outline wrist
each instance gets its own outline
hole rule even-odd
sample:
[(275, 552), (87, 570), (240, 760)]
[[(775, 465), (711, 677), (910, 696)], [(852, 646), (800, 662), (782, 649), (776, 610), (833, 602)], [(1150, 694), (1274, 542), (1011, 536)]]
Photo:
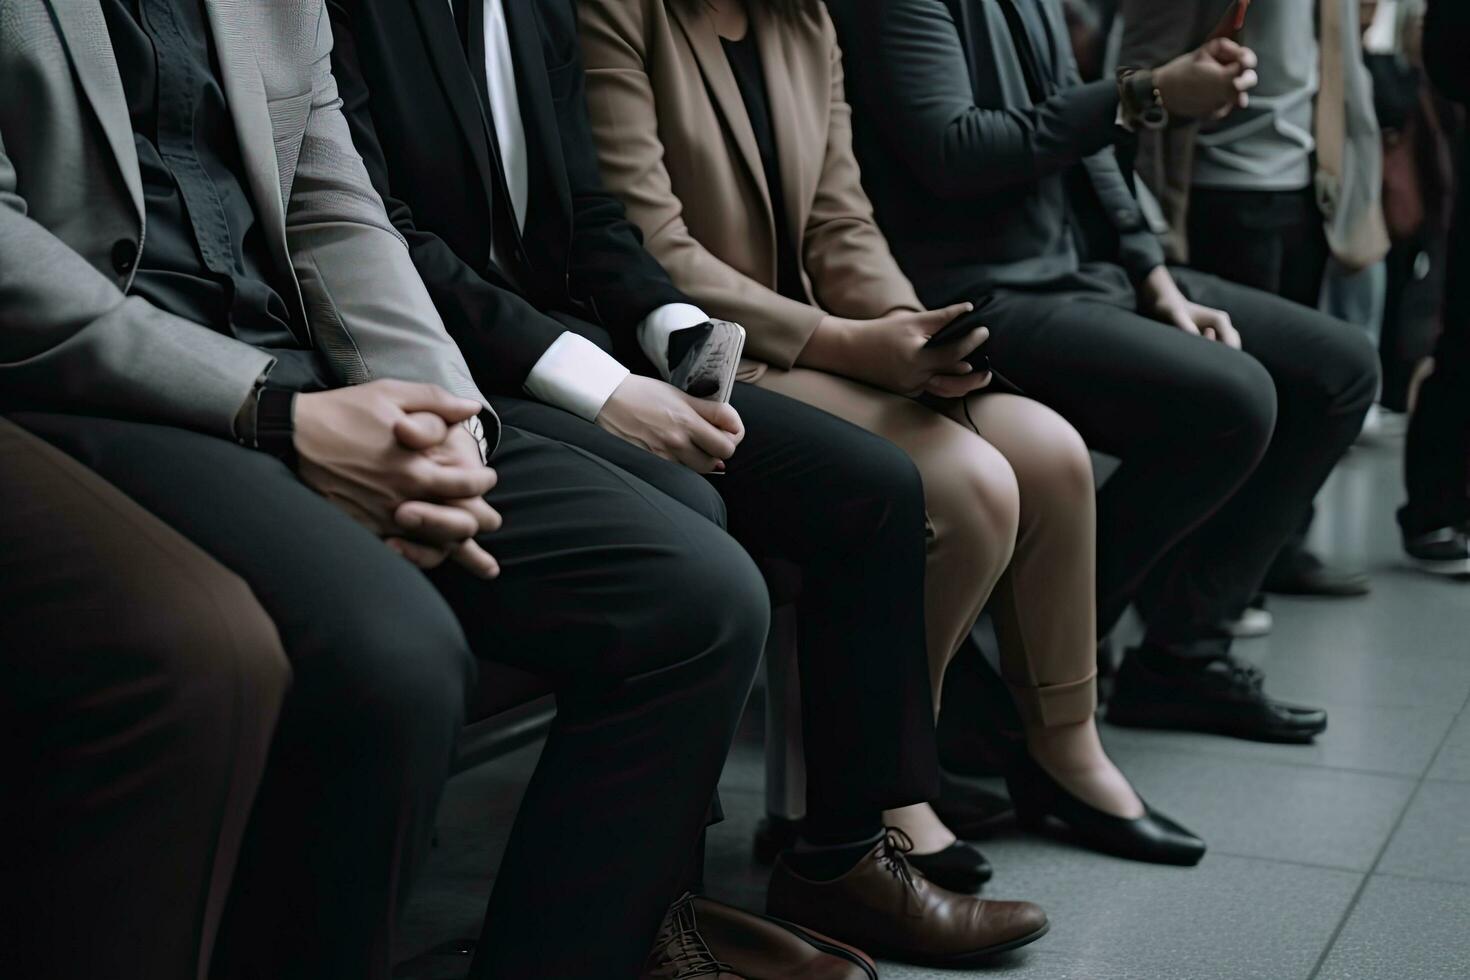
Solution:
[(1134, 130), (1141, 129), (1156, 130), (1168, 125), (1169, 117), (1165, 93), (1168, 83), (1165, 69), (1154, 70), (1120, 67), (1116, 73), (1120, 104), (1120, 116), (1127, 128)]
[(298, 460), (294, 440), (294, 412), (297, 392), (287, 389), (266, 387), (263, 382), (254, 388), (236, 416), (235, 433), (237, 441), (240, 445), (267, 453), (281, 460), (294, 469)]
[(833, 373), (850, 375), (850, 367), (853, 359), (854, 341), (853, 322), (829, 314), (823, 317), (809, 339), (798, 361), (803, 365)]

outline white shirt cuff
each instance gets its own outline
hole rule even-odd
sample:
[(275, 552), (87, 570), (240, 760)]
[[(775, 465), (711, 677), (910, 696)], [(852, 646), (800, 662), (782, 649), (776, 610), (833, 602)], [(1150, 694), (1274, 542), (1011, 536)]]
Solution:
[(548, 348), (532, 369), (525, 384), (525, 391), (535, 399), (571, 412), (589, 421), (595, 421), (606, 401), (630, 373), (628, 368), (587, 338), (572, 332), (563, 332)]
[(705, 323), (710, 319), (706, 313), (693, 305), (682, 303), (672, 303), (658, 307), (646, 316), (638, 327), (638, 339), (643, 352), (653, 363), (665, 381), (670, 377), (670, 367), (668, 363), (668, 341), (671, 334), (679, 330)]

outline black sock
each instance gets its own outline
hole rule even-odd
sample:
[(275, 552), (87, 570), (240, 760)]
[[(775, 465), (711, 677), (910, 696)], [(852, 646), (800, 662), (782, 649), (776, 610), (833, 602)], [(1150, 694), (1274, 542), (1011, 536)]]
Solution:
[(844, 875), (859, 863), (874, 847), (882, 837), (883, 830), (879, 827), (871, 834), (861, 838), (832, 843), (814, 843), (804, 835), (793, 848), (783, 855), (783, 859), (796, 874), (808, 879), (818, 881), (831, 881)]

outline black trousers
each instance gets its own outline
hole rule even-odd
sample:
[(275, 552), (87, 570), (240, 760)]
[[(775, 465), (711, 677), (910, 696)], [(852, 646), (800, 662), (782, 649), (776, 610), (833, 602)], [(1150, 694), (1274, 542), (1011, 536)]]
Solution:
[(1399, 515), (1405, 533), (1415, 535), (1470, 521), (1470, 182), (1470, 167), (1462, 158), (1461, 187), (1449, 241), (1442, 331), (1434, 350), (1435, 370), (1421, 387), (1409, 429), (1405, 453), (1405, 481), (1409, 499)]
[(524, 401), (497, 402), (497, 411), (510, 424), (580, 446), (682, 499), (717, 492), (732, 536), (758, 558), (792, 564), (799, 571), (798, 640), (809, 820), (833, 826), (934, 797), (938, 789), (932, 705), (924, 640), (923, 595), (925, 524), (921, 479), (908, 456), (892, 444), (830, 414), (752, 385), (737, 384), (732, 399), (748, 432), (722, 475), (707, 478), (657, 457), (557, 408)]
[[(1282, 297), (1314, 310), (1320, 308), (1321, 291), (1330, 255), (1321, 212), (1310, 188), (1292, 192), (1217, 190), (1200, 188), (1192, 192), (1188, 232), (1191, 267), (1238, 284)], [(1302, 548), (1315, 511), (1310, 502), (1301, 516), (1297, 529), (1284, 545), (1288, 553)]]
[(1273, 294), (1317, 310), (1329, 256), (1322, 216), (1311, 189), (1291, 192), (1266, 192), (1200, 189), (1191, 193), (1188, 231), (1191, 267), (1242, 285)]
[(1094, 449), (1121, 458), (1121, 466), (1099, 491), (1099, 628), (1106, 634), (1132, 599), (1146, 616), (1149, 642), (1184, 656), (1215, 656), (1229, 647), (1219, 622), (1239, 612), (1260, 586), (1265, 570), (1354, 436), (1376, 390), (1377, 360), (1364, 335), (1290, 301), (1189, 270), (1174, 270), (1181, 288), (1194, 301), (1228, 311), (1243, 339), (1245, 352), (1234, 351), (1138, 315), (1128, 290), (1078, 292), (1062, 297), (1046, 292), (999, 291), (985, 310), (993, 333), (987, 348), (996, 367), (1029, 395), (1063, 414)]
[(18, 423), (70, 453), (243, 579), (276, 624), (294, 676), (250, 823), (215, 956), (217, 976), (257, 979), (388, 976), (393, 922), (427, 842), (475, 673), (475, 655), (546, 674), (557, 683), (558, 715), (523, 801), (498, 876), (472, 975), (499, 978), (635, 976), (682, 879), (754, 673), (768, 625), (768, 598), (757, 569), (737, 545), (704, 517), (589, 453), (508, 427), (494, 461), (501, 482), (489, 496), (506, 525), (483, 541), (504, 569), (495, 582), (480, 581), (452, 566), (425, 577), (272, 459), (214, 438), (159, 426), (53, 415), (21, 415)]

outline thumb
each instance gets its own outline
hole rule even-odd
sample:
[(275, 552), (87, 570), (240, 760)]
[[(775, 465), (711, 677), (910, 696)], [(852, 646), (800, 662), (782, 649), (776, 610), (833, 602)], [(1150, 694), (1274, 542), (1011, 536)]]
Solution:
[(405, 413), (431, 412), (450, 424), (462, 422), (477, 415), (484, 409), (478, 401), (454, 395), (438, 385), (426, 383), (404, 383), (394, 392), (394, 400)]
[(431, 412), (420, 411), (407, 414), (394, 422), (394, 436), (404, 448), (417, 451), (427, 450), (443, 443), (448, 434), (449, 424), (440, 416)]

